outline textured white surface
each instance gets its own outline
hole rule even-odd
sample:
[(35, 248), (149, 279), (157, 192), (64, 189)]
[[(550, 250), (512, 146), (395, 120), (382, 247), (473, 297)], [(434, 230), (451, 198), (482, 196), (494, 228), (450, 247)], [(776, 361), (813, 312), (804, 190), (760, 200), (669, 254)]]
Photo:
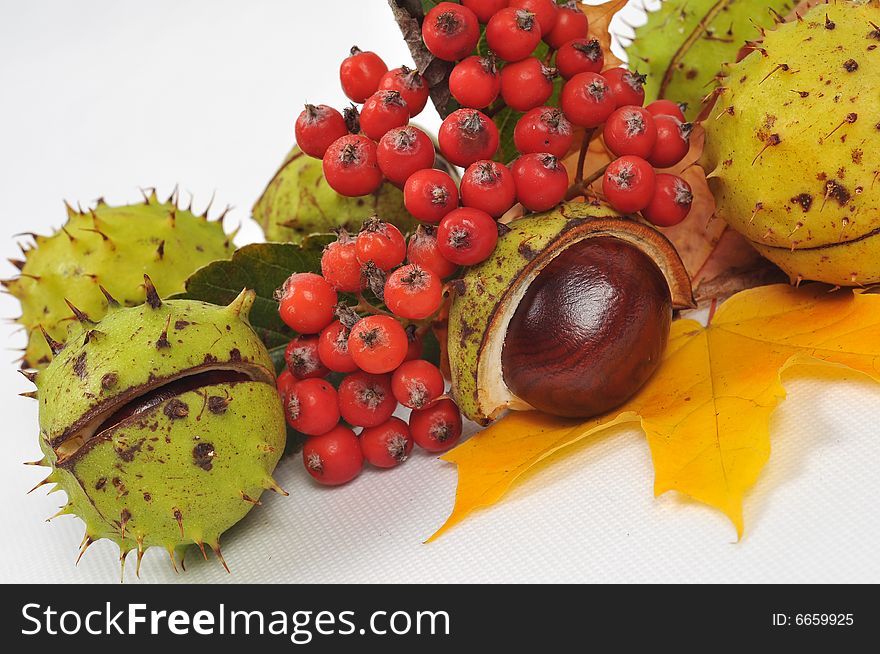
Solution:
[[(283, 461), (276, 475), (291, 497), (270, 496), (224, 539), (224, 553), (234, 573), (229, 577), (216, 562), (191, 561), (186, 574), (174, 575), (163, 552), (149, 551), (142, 567), (142, 582), (252, 582), (727, 581), (880, 581), (880, 514), (876, 505), (880, 486), (880, 389), (864, 381), (829, 382), (796, 375), (786, 380), (790, 397), (772, 418), (773, 454), (746, 506), (746, 537), (738, 544), (732, 527), (719, 513), (671, 495), (653, 499), (651, 457), (641, 434), (621, 429), (585, 444), (517, 485), (504, 503), (476, 515), (433, 544), (421, 545), (452, 509), (456, 476), (454, 468), (421, 452), (396, 471), (369, 471), (342, 489), (323, 489), (311, 484), (297, 457)], [(231, 223), (244, 222), (238, 243), (259, 239), (259, 230), (248, 222), (248, 210), (292, 143), (292, 121), (304, 101), (344, 103), (336, 82), (336, 65), (352, 42), (380, 52), (390, 64), (409, 60), (384, 0), (339, 1), (346, 11), (334, 11), (321, 2), (260, 1), (90, 1), (4, 0), (0, 7), (0, 242), (4, 258), (18, 255), (11, 234), (23, 231), (46, 231), (64, 222), (61, 198), (86, 203), (102, 194), (115, 203), (136, 200), (138, 184), (169, 190), (177, 182), (195, 194), (199, 209), (216, 189), (216, 205), (235, 204)], [(119, 578), (115, 552), (109, 542), (96, 543), (75, 569), (73, 563), (83, 528), (75, 517), (45, 522), (61, 502), (61, 495), (23, 494), (41, 478), (40, 470), (20, 463), (37, 457), (35, 402), (15, 396), (29, 387), (11, 364), (0, 366), (0, 389), (5, 445), (0, 470), (2, 537), (0, 541), (0, 582), (107, 582)], [(16, 302), (2, 295), (0, 316), (16, 316)], [(3, 325), (3, 341), (12, 349), (24, 341)], [(435, 130), (440, 120), (427, 111), (418, 121)]]

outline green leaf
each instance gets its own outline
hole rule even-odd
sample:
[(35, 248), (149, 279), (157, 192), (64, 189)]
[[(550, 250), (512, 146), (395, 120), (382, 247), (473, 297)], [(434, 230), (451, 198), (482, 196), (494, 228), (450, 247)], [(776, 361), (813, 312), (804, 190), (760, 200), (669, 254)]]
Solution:
[(422, 358), (440, 367), (441, 352), (441, 348), (436, 336), (432, 330), (428, 330), (423, 337), (423, 349)]

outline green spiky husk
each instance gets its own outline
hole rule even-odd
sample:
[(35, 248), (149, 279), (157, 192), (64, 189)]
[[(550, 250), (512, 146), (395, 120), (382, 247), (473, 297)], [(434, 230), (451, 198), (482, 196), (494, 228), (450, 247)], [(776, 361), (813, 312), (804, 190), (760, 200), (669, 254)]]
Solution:
[(405, 233), (413, 231), (418, 224), (404, 208), (402, 191), (388, 182), (384, 183), (377, 192), (363, 197), (345, 197), (336, 193), (325, 181), (320, 160), (306, 155), (295, 146), (252, 209), (252, 217), (262, 228), (268, 241), (300, 243), (309, 234), (328, 233), (340, 228), (357, 233), (366, 218), (376, 215), (400, 228)]
[(880, 8), (876, 3), (861, 5), (838, 3), (817, 6), (801, 18), (770, 30), (758, 49), (730, 68), (711, 116), (706, 121), (706, 144), (703, 161), (717, 205), (717, 214), (748, 239), (762, 254), (781, 267), (793, 280), (810, 279), (841, 285), (862, 285), (880, 282), (880, 196), (876, 153), (880, 143), (876, 90), (880, 85)]
[(759, 28), (770, 28), (777, 18), (770, 9), (785, 15), (793, 5), (791, 0), (664, 0), (659, 10), (648, 12), (648, 22), (635, 30), (635, 39), (626, 49), (631, 65), (647, 75), (646, 101), (663, 98), (688, 105), (687, 116), (692, 120), (700, 111), (702, 99), (713, 90), (715, 77), (721, 73), (723, 63), (735, 61), (738, 52), (746, 41), (760, 38)]
[[(220, 535), (246, 515), (267, 488), (278, 489), (271, 475), (284, 450), (286, 432), (282, 409), (276, 392), (271, 357), (246, 320), (255, 295), (247, 290), (227, 308), (189, 300), (157, 301), (130, 308), (110, 307), (103, 321), (72, 325), (67, 343), (35, 378), (40, 406), (40, 444), (44, 457), (41, 463), (53, 469), (47, 480), (66, 492), (69, 501), (61, 512), (77, 515), (85, 522), (87, 544), (105, 537), (118, 545), (123, 559), (128, 551), (138, 549), (138, 562), (146, 549), (154, 545), (174, 553), (191, 544), (219, 549)], [(142, 409), (115, 422), (114, 412), (160, 387), (163, 393)], [(192, 388), (168, 386), (177, 379), (195, 379), (198, 373), (228, 375), (224, 378), (205, 378)]]
[(63, 228), (50, 236), (35, 236), (36, 247), (26, 250), (20, 277), (3, 282), (9, 292), (20, 301), (22, 312), (19, 321), (30, 334), (22, 362), (23, 368), (40, 368), (48, 362), (50, 353), (39, 329), (40, 325), (55, 339), (63, 342), (72, 313), (64, 300), (68, 300), (95, 320), (102, 318), (105, 302), (100, 286), (104, 287), (124, 305), (132, 306), (143, 301), (142, 278), (147, 273), (168, 296), (183, 291), (186, 278), (198, 268), (215, 260), (230, 257), (234, 248), (219, 221), (208, 221), (207, 216), (198, 216), (169, 202), (160, 202), (154, 191), (142, 204), (113, 207), (100, 200), (92, 210), (79, 211), (68, 207), (68, 218)]

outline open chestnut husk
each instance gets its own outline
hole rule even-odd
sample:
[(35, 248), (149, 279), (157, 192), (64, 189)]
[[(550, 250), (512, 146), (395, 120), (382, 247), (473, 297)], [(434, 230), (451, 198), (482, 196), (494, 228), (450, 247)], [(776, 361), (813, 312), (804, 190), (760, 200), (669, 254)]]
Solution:
[(536, 409), (561, 416), (576, 417), (598, 415), (624, 403), (644, 384), (657, 368), (666, 345), (672, 316), (672, 305), (668, 284), (656, 264), (641, 250), (619, 239), (605, 236), (587, 239), (571, 246), (551, 261), (536, 277), (525, 292), (508, 326), (502, 353), (503, 380), (513, 393)]
[(659, 364), (666, 344), (673, 310), (694, 306), (689, 277), (673, 245), (655, 228), (639, 220), (619, 214), (603, 203), (568, 203), (548, 212), (512, 221), (490, 258), (471, 269), (454, 284), (448, 326), (448, 347), (453, 394), (465, 416), (485, 426), (507, 409), (521, 410), (538, 409), (560, 416), (586, 417), (602, 413), (625, 402), (644, 384)]

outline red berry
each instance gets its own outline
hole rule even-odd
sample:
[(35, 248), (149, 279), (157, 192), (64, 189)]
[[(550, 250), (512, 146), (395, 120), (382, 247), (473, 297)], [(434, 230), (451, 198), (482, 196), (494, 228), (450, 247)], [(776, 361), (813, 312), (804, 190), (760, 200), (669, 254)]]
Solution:
[(558, 50), (567, 42), (577, 39), (586, 37), (588, 33), (589, 25), (586, 15), (576, 7), (568, 7), (563, 5), (559, 7), (556, 23), (554, 27), (549, 34), (544, 34), (544, 40), (553, 48)]
[(564, 166), (556, 156), (545, 153), (530, 153), (520, 156), (512, 165), (512, 172), (516, 186), (517, 200), (529, 210), (534, 212), (547, 210), (562, 202), (568, 189), (569, 183), (568, 174)]
[(407, 260), (411, 263), (432, 271), (441, 279), (450, 276), (458, 269), (458, 265), (447, 260), (439, 251), (437, 237), (437, 228), (432, 226), (419, 226), (414, 235), (410, 237), (407, 254)]
[(461, 415), (457, 406), (452, 400), (443, 399), (426, 408), (412, 411), (410, 418), (410, 432), (417, 445), (430, 452), (438, 452), (446, 450), (454, 446), (460, 438), (462, 433), (462, 422)]
[(629, 105), (643, 106), (645, 97), (644, 86), (647, 77), (637, 72), (632, 72), (625, 68), (616, 67), (605, 71), (601, 74), (607, 81), (616, 101), (618, 107)]
[(417, 116), (424, 108), (429, 98), (429, 89), (427, 84), (418, 72), (405, 66), (393, 69), (384, 74), (380, 80), (379, 90), (395, 90), (399, 92), (405, 101), (412, 117)]
[(378, 89), (379, 81), (388, 70), (387, 66), (381, 58), (373, 52), (360, 50), (357, 46), (353, 46), (350, 51), (350, 56), (342, 61), (339, 72), (342, 89), (346, 96), (356, 103), (362, 103)]
[(657, 137), (657, 131), (653, 116), (646, 110), (638, 106), (625, 106), (616, 110), (609, 116), (604, 126), (603, 136), (605, 144), (615, 156), (632, 155), (647, 159), (652, 153)]
[(480, 36), (480, 29), (477, 17), (469, 8), (450, 2), (440, 2), (428, 12), (423, 21), (422, 28), (422, 36), (426, 47), (435, 57), (447, 61), (454, 61), (462, 59), (472, 52), (476, 46)]
[(689, 139), (693, 127), (692, 123), (682, 123), (675, 117), (663, 115), (657, 115), (655, 119), (657, 134), (656, 144), (649, 159), (650, 163), (657, 168), (666, 168), (676, 165), (687, 155), (690, 146)]
[(286, 398), (297, 381), (288, 368), (285, 368), (278, 376), (276, 380), (276, 388), (283, 404), (286, 400)]
[(406, 245), (405, 238), (397, 227), (390, 223), (385, 222), (373, 216), (365, 222), (356, 239), (356, 256), (362, 266), (370, 262), (383, 271), (387, 271), (401, 264), (406, 256)]
[(444, 217), (438, 228), (438, 248), (443, 257), (457, 265), (473, 265), (486, 259), (494, 251), (498, 236), (497, 225), (489, 214), (478, 209), (465, 207), (452, 211)]
[(534, 13), (525, 10), (512, 8), (506, 8), (497, 12), (489, 21), (486, 27), (485, 36), (488, 47), (497, 56), (506, 62), (515, 62), (530, 56), (541, 40), (541, 29)]
[(349, 330), (338, 320), (333, 322), (321, 331), (318, 343), (318, 355), (322, 364), (331, 371), (344, 373), (353, 372), (358, 369), (348, 351), (348, 344)]
[(556, 24), (558, 13), (558, 6), (554, 0), (510, 0), (510, 7), (518, 9), (523, 9), (533, 13), (540, 27), (541, 34), (549, 34)]
[(576, 75), (564, 84), (561, 96), (561, 107), (567, 119), (573, 124), (587, 128), (595, 128), (604, 122), (617, 106), (613, 93), (605, 78), (596, 73), (584, 72)]
[(405, 359), (408, 343), (406, 334), (400, 323), (393, 317), (382, 315), (372, 315), (362, 319), (355, 324), (349, 336), (348, 348), (353, 360), (361, 370), (373, 374), (387, 373), (397, 368)]
[(508, 6), (510, 0), (461, 0), (462, 5), (472, 10), (477, 17), (480, 23), (486, 24), (495, 13)]
[(555, 64), (559, 72), (566, 80), (579, 73), (586, 72), (600, 73), (604, 65), (604, 53), (600, 43), (595, 37), (587, 37), (572, 40), (567, 42), (560, 47), (556, 54)]
[(367, 99), (359, 115), (359, 124), (362, 131), (365, 135), (374, 140), (379, 140), (391, 129), (407, 125), (409, 121), (409, 110), (399, 91), (382, 90), (375, 93)]
[(623, 213), (630, 213), (642, 210), (649, 205), (654, 192), (655, 176), (653, 168), (648, 162), (641, 158), (633, 156), (623, 156), (611, 162), (605, 172), (603, 180), (603, 192), (606, 198), (613, 208)]
[(689, 213), (693, 198), (690, 186), (685, 180), (678, 176), (662, 173), (655, 174), (654, 194), (649, 204), (642, 211), (642, 215), (653, 224), (662, 227), (669, 227), (677, 224), (684, 220)]
[(341, 113), (335, 109), (326, 105), (316, 105), (307, 104), (297, 119), (295, 125), (295, 135), (297, 143), (301, 150), (310, 156), (317, 158), (323, 158), (328, 148), (333, 142), (349, 133), (346, 123)]
[(332, 430), (322, 435), (309, 438), (303, 446), (303, 461), (306, 469), (313, 478), (321, 484), (333, 486), (347, 483), (359, 475), (363, 467), (363, 456), (358, 438), (352, 430), (340, 424)]
[(397, 401), (404, 406), (413, 409), (421, 409), (427, 407), (443, 394), (445, 385), (441, 372), (437, 367), (425, 360), (411, 360), (403, 363), (392, 375), (392, 390)]
[(377, 147), (373, 141), (362, 135), (347, 135), (334, 141), (327, 150), (323, 159), (323, 173), (328, 184), (339, 194), (350, 197), (367, 195), (377, 190), (383, 181), (383, 176), (377, 161)]
[(323, 277), (335, 290), (350, 293), (359, 292), (363, 287), (360, 263), (356, 260), (356, 240), (346, 232), (342, 231), (336, 240), (325, 247), (321, 259), (321, 269)]
[(507, 166), (497, 162), (486, 160), (476, 162), (467, 168), (461, 179), (461, 190), (462, 202), (464, 206), (482, 210), (494, 218), (498, 218), (511, 208), (516, 201), (516, 189), (512, 174)]
[(324, 278), (314, 273), (295, 273), (286, 280), (281, 290), (281, 299), (279, 303), (279, 312), (282, 319), (289, 327), (303, 334), (316, 334), (333, 320), (335, 306), (337, 302), (337, 294)]
[(429, 136), (419, 129), (411, 126), (393, 128), (383, 136), (378, 144), (377, 157), (378, 163), (382, 172), (391, 182), (402, 186), (411, 174), (419, 170), (432, 167), (435, 157), (434, 145)]
[(388, 276), (384, 289), (383, 299), (389, 310), (395, 315), (405, 319), (414, 320), (421, 320), (433, 314), (440, 306), (442, 299), (442, 284), (438, 275), (429, 269), (424, 269), (414, 264), (408, 264), (398, 268)]
[(495, 58), (491, 55), (486, 57), (474, 56), (469, 57), (458, 63), (453, 69), (449, 77), (449, 89), (452, 95), (463, 107), (476, 108), (484, 108), (493, 103), (499, 94), (501, 87), (501, 78), (496, 66)]
[(507, 106), (516, 111), (523, 112), (544, 104), (553, 93), (553, 81), (556, 75), (555, 69), (547, 68), (541, 61), (534, 57), (530, 57), (521, 61), (507, 64), (501, 71), (501, 94)]
[(289, 370), (296, 379), (319, 378), (325, 377), (330, 371), (322, 364), (318, 352), (319, 337), (315, 335), (301, 335), (291, 340), (285, 350), (285, 361)]
[(484, 114), (474, 109), (465, 108), (454, 111), (445, 118), (439, 130), (438, 140), (441, 152), (448, 161), (457, 166), (466, 167), (480, 159), (491, 159), (496, 153), (499, 143), (499, 132), (493, 121)]
[(454, 181), (446, 172), (429, 168), (425, 168), (414, 173), (408, 178), (404, 186), (404, 204), (408, 212), (418, 220), (429, 223), (438, 223), (443, 216), (458, 206), (458, 198), (459, 194)]
[(362, 372), (354, 372), (343, 379), (340, 383), (338, 391), (339, 408), (342, 418), (350, 424), (363, 427), (372, 427), (382, 424), (391, 417), (398, 405), (391, 388), (391, 375), (374, 375)]
[(562, 110), (554, 107), (536, 107), (522, 116), (517, 123), (514, 130), (514, 142), (517, 150), (522, 154), (533, 153), (549, 153), (561, 158), (567, 155), (573, 141), (573, 130), (570, 122), (566, 119)]
[(375, 427), (366, 428), (360, 433), (359, 438), (362, 451), (366, 460), (376, 467), (385, 468), (395, 467), (407, 459), (413, 448), (414, 443), (407, 424), (399, 418), (393, 417), (384, 423)]
[(681, 122), (685, 122), (685, 116), (683, 112), (687, 105), (677, 103), (664, 99), (660, 99), (650, 103), (645, 107), (653, 116), (663, 115), (675, 117)]
[(329, 431), (339, 423), (340, 415), (336, 389), (324, 379), (311, 378), (298, 381), (293, 387), (284, 402), (285, 416), (290, 427), (304, 434), (311, 436), (319, 435)]

